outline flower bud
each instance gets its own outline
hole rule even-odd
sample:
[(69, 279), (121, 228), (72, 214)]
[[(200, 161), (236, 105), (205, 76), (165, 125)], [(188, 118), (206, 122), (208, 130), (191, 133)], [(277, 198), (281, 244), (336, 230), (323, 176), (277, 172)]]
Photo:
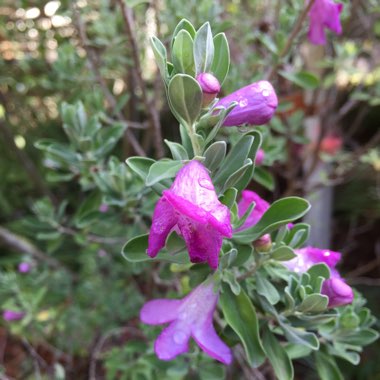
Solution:
[(18, 265), (18, 269), (19, 273), (28, 273), (30, 271), (31, 267), (31, 265), (27, 262), (22, 262)]
[(337, 136), (330, 135), (322, 139), (320, 147), (320, 151), (327, 154), (334, 156), (342, 147), (343, 142), (341, 137)]
[(263, 149), (259, 149), (257, 152), (255, 162), (256, 165), (258, 166), (262, 165), (263, 162), (265, 157), (265, 153)]
[(223, 124), (225, 126), (239, 126), (244, 124), (257, 125), (261, 125), (267, 123), (272, 117), (278, 105), (278, 100), (275, 91), (270, 83), (266, 81), (259, 81), (242, 88), (219, 100), (215, 107), (222, 106), (226, 108), (234, 101), (238, 103), (228, 115)]
[(21, 320), (25, 315), (25, 313), (23, 312), (19, 312), (11, 310), (5, 310), (2, 315), (4, 320), (9, 322)]
[(270, 234), (266, 234), (261, 237), (253, 242), (253, 245), (258, 252), (263, 253), (269, 252), (272, 246), (272, 243)]
[(202, 90), (203, 94), (203, 102), (202, 102), (204, 107), (211, 103), (215, 98), (220, 91), (221, 87), (219, 82), (217, 78), (213, 75), (209, 73), (200, 73), (196, 78)]
[(100, 205), (98, 210), (100, 211), (98, 212), (105, 213), (108, 211), (109, 207), (108, 205), (103, 203), (103, 204)]

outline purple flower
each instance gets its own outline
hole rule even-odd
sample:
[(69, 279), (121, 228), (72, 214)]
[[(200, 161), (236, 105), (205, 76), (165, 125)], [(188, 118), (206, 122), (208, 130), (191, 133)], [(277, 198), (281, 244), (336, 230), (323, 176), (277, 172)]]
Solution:
[(208, 262), (211, 268), (216, 269), (218, 265), (218, 259), (223, 237), (232, 238), (232, 230), (229, 209), (219, 201), (207, 170), (200, 162), (193, 160), (184, 166), (178, 173), (170, 189), (164, 191), (154, 210), (152, 225), (149, 236), (147, 253), (151, 257), (155, 257), (164, 246), (167, 237), (174, 228), (182, 235), (186, 243), (189, 253), (191, 262)]
[(248, 190), (243, 190), (241, 199), (238, 203), (238, 215), (240, 219), (243, 216), (249, 207), (254, 201), (255, 205), (254, 208), (244, 223), (238, 230), (243, 230), (253, 226), (259, 221), (265, 212), (266, 212), (270, 205), (256, 193), (252, 191)]
[(17, 321), (22, 319), (25, 315), (25, 313), (23, 312), (19, 312), (11, 310), (4, 310), (2, 315), (4, 320), (9, 322), (13, 321)]
[(290, 270), (301, 273), (305, 272), (312, 266), (316, 264), (323, 263), (327, 265), (334, 274), (337, 273), (334, 269), (341, 257), (341, 253), (329, 250), (325, 250), (313, 247), (305, 247), (305, 248), (294, 250), (297, 256), (291, 260), (284, 263)]
[(242, 88), (219, 100), (215, 107), (222, 106), (226, 108), (234, 101), (238, 103), (228, 115), (223, 124), (225, 126), (239, 126), (244, 124), (257, 125), (261, 125), (267, 123), (272, 117), (278, 105), (278, 100), (275, 92), (271, 84), (266, 81), (259, 81)]
[(171, 323), (161, 333), (156, 340), (154, 349), (159, 359), (164, 360), (172, 360), (177, 356), (188, 351), (188, 345), (190, 337), (194, 339), (200, 348), (207, 354), (217, 360), (225, 364), (230, 364), (232, 360), (231, 350), (219, 337), (214, 329), (212, 321), (214, 312), (218, 299), (218, 294), (214, 292), (214, 283), (210, 282), (201, 284), (188, 295), (181, 300), (159, 299), (147, 302), (140, 311), (140, 318), (143, 323), (154, 325), (158, 325), (166, 323)]
[(354, 298), (353, 292), (350, 286), (345, 283), (344, 280), (338, 277), (333, 277), (328, 279), (323, 282), (321, 293), (329, 297), (329, 302), (328, 307), (335, 307), (342, 306), (347, 304), (351, 304)]
[[(262, 216), (267, 211), (270, 206), (270, 204), (263, 199), (256, 193), (252, 191), (248, 190), (243, 190), (241, 199), (238, 203), (238, 215), (241, 219), (249, 207), (252, 203), (255, 203), (255, 206), (251, 213), (247, 218), (245, 222), (237, 231), (240, 231), (251, 227), (258, 223)], [(290, 229), (294, 227), (294, 223), (288, 223), (287, 226)]]
[(258, 166), (262, 165), (263, 162), (265, 157), (265, 153), (263, 149), (259, 149), (257, 152), (255, 162), (256, 165)]
[(312, 265), (323, 263), (329, 266), (331, 277), (323, 282), (321, 293), (329, 297), (329, 302), (328, 306), (331, 307), (341, 306), (352, 302), (354, 295), (352, 290), (349, 285), (346, 284), (338, 272), (335, 268), (341, 257), (341, 253), (329, 250), (325, 250), (313, 247), (306, 247), (306, 248), (295, 250), (297, 256), (291, 260), (283, 263), (290, 271), (302, 273), (307, 271)]
[(316, 0), (311, 8), (310, 13), (309, 11), (310, 25), (308, 35), (308, 37), (311, 43), (319, 45), (322, 45), (326, 44), (326, 37), (324, 28), (327, 28), (339, 35), (342, 33), (342, 28), (340, 22), (339, 16), (342, 11), (343, 7), (343, 3), (336, 3), (332, 0)]
[(104, 213), (106, 213), (108, 211), (109, 207), (107, 204), (101, 204), (99, 207), (99, 212)]
[(31, 265), (27, 262), (21, 262), (18, 266), (18, 271), (21, 273), (28, 273), (30, 270), (31, 269)]

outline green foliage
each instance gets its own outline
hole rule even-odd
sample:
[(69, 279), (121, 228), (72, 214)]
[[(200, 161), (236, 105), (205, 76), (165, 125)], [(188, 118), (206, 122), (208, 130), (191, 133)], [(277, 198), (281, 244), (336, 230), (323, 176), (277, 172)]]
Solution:
[[(348, 81), (350, 107), (364, 104), (371, 110), (379, 104), (378, 70), (372, 62), (364, 75), (357, 61), (372, 54), (372, 42), (343, 39), (328, 46), (326, 56), (315, 68), (295, 49), (282, 53), (305, 3), (300, 0), (290, 2), (269, 10), (263, 2), (166, 1), (161, 4), (142, 1), (125, 1), (137, 26), (127, 35), (119, 2), (61, 1), (49, 17), (49, 2), (6, 1), (0, 7), (0, 130), (1, 170), (0, 201), (2, 229), (14, 231), (17, 245), (5, 244), (0, 261), (0, 308), (25, 312), (25, 317), (17, 322), (1, 322), (13, 335), (30, 357), (21, 364), (16, 377), (42, 377), (53, 373), (56, 379), (87, 378), (87, 369), (107, 379), (204, 379), (242, 378), (243, 372), (269, 362), (278, 379), (294, 378), (293, 361), (306, 360), (321, 379), (353, 378), (345, 372), (345, 362), (358, 366), (363, 348), (379, 339), (376, 321), (359, 292), (352, 305), (330, 309), (327, 296), (321, 294), (323, 281), (331, 276), (328, 267), (318, 264), (302, 274), (291, 272), (281, 264), (294, 258), (297, 250), (307, 244), (311, 227), (306, 223), (296, 223), (291, 229), (287, 224), (305, 217), (311, 203), (297, 196), (281, 198), (281, 194), (302, 194), (310, 174), (302, 162), (314, 153), (312, 143), (300, 153), (301, 147), (310, 143), (304, 121), (315, 108), (322, 116), (325, 107), (332, 116), (331, 129), (343, 124), (347, 105), (300, 105), (292, 97), (294, 90), (336, 91), (337, 75)], [(146, 299), (184, 296), (211, 274), (206, 264), (191, 264), (183, 238), (173, 231), (155, 259), (147, 256), (148, 234), (154, 207), (162, 191), (169, 188), (178, 170), (193, 158), (206, 165), (221, 202), (230, 208), (234, 237), (223, 241), (218, 270), (213, 274), (221, 290), (219, 305), (222, 310), (214, 322), (217, 332), (239, 357), (228, 370), (191, 344), (188, 353), (168, 362), (158, 360), (153, 351), (153, 341), (160, 330), (139, 324), (138, 313)], [(277, 116), (265, 127), (222, 128), (223, 122), (235, 106), (215, 107), (217, 100), (205, 107), (196, 74), (211, 71), (223, 86), (222, 95), (268, 75), (273, 70), (271, 79), (280, 97)], [(330, 161), (338, 181), (360, 161), (360, 178), (337, 197), (337, 209), (355, 220), (365, 213), (370, 222), (379, 215), (374, 173), (379, 171), (379, 156), (374, 149), (335, 155)], [(255, 226), (239, 231), (256, 205), (252, 204), (242, 217), (236, 208), (242, 190), (259, 185), (274, 193), (276, 199)], [(156, 115), (173, 159), (152, 155), (160, 141), (152, 135)], [(272, 239), (264, 253), (255, 247), (255, 241), (267, 233)], [(149, 42), (164, 86), (162, 93), (156, 80)], [(347, 131), (349, 147), (362, 144), (353, 130)], [(19, 273), (16, 266), (23, 260), (31, 265), (30, 273)], [(256, 166), (256, 156), (260, 147), (266, 153), (263, 164)], [(296, 38), (297, 46), (304, 48), (305, 27)], [(343, 16), (348, 26), (351, 4), (346, 1)], [(134, 139), (147, 157), (134, 156)], [(368, 11), (377, 9), (375, 2), (368, 2)], [(371, 196), (358, 198), (367, 188)], [(169, 108), (179, 123), (167, 115)], [(155, 28), (161, 37), (150, 36)], [(364, 135), (375, 134), (366, 128)], [(318, 151), (314, 158), (319, 165)]]

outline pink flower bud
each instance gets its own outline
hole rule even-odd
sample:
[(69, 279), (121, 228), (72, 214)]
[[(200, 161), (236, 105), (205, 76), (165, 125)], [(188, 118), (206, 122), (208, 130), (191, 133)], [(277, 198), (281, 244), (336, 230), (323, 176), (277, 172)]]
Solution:
[(272, 242), (270, 234), (266, 234), (264, 235), (255, 241), (253, 243), (254, 248), (255, 247), (258, 252), (260, 252), (264, 253), (270, 251), (270, 250), (272, 246)]
[(342, 147), (342, 138), (338, 136), (334, 136), (332, 135), (330, 136), (326, 136), (322, 141), (320, 147), (320, 151), (327, 154), (331, 155), (335, 155)]
[(257, 151), (256, 158), (255, 162), (257, 166), (263, 165), (262, 164), (263, 162), (265, 157), (265, 153), (263, 149), (260, 149)]
[(18, 266), (18, 271), (21, 273), (28, 273), (30, 270), (31, 269), (31, 265), (27, 262), (21, 262)]
[(99, 212), (104, 213), (106, 213), (108, 211), (109, 207), (107, 204), (101, 204), (99, 207)]
[(221, 87), (219, 82), (217, 78), (213, 75), (209, 73), (200, 73), (196, 78), (202, 90), (203, 94), (203, 106), (206, 106), (212, 102), (220, 91)]

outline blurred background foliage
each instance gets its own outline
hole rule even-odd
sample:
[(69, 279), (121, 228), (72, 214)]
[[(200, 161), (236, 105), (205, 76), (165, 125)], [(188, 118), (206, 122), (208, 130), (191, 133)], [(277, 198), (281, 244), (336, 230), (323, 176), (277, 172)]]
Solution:
[[(151, 333), (140, 326), (136, 315), (144, 300), (169, 287), (165, 279), (168, 268), (153, 264), (127, 264), (120, 255), (122, 245), (128, 238), (147, 231), (156, 198), (129, 171), (123, 160), (134, 154), (161, 157), (166, 150), (160, 136), (175, 141), (179, 139), (178, 125), (169, 110), (148, 40), (154, 33), (168, 45), (175, 25), (185, 16), (197, 27), (209, 20), (215, 33), (225, 32), (229, 41), (232, 60), (229, 75), (223, 87), (224, 94), (261, 78), (270, 78), (280, 98), (279, 111), (269, 126), (263, 127), (265, 160), (252, 187), (272, 200), (284, 195), (303, 195), (313, 200), (313, 193), (327, 188), (334, 192), (334, 200), (326, 218), (331, 222), (331, 248), (343, 252), (346, 277), (369, 299), (369, 306), (379, 318), (380, 230), (380, 6), (376, 0), (344, 1), (343, 36), (330, 38), (326, 48), (313, 47), (306, 42), (307, 19), (303, 24), (292, 48), (287, 48), (287, 41), (304, 6), (304, 0), (279, 1), (243, 0), (226, 1), (132, 0), (2, 0), (0, 9), (0, 308), (24, 311), (27, 316), (17, 323), (0, 322), (0, 377), (12, 379), (127, 379), (240, 378), (244, 370), (244, 362), (227, 369), (196, 353), (169, 363), (158, 362), (148, 341)], [(380, 379), (379, 343), (366, 348), (360, 366), (344, 366), (345, 379)], [(313, 363), (300, 360), (295, 378), (312, 378)], [(265, 367), (250, 374), (253, 378), (272, 378), (273, 374)], [(240, 131), (224, 129), (219, 137), (236, 139)], [(32, 271), (24, 274), (17, 271), (19, 262), (29, 262)], [(187, 287), (188, 278), (179, 274), (177, 287)]]

